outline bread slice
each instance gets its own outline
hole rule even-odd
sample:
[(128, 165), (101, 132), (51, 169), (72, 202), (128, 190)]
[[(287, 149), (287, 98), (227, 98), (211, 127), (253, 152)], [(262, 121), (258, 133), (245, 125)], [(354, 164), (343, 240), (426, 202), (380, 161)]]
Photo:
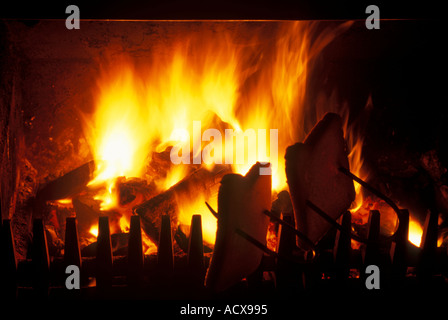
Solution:
[[(298, 230), (302, 232), (316, 245), (332, 226), (306, 205), (306, 200), (310, 201), (320, 208), (335, 220), (348, 209), (355, 198), (354, 182), (348, 177), (339, 171), (339, 167), (349, 168), (346, 145), (343, 134), (341, 117), (333, 113), (327, 113), (315, 126), (302, 143), (297, 143), (287, 148), (285, 156), (285, 169)], [(306, 247), (305, 243), (298, 241), (299, 246)]]
[(229, 174), (223, 177), (218, 195), (218, 225), (214, 250), (205, 281), (206, 287), (216, 292), (224, 291), (256, 271), (261, 261), (263, 254), (261, 250), (236, 233), (235, 229), (240, 229), (263, 244), (265, 244), (269, 218), (262, 212), (271, 208), (271, 175), (260, 175), (260, 168), (268, 166), (257, 162), (245, 176), (238, 174)]

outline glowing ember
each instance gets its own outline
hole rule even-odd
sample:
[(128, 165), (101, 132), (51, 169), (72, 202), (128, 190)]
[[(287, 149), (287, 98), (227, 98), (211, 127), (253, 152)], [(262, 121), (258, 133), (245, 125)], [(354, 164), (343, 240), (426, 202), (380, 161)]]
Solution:
[(72, 199), (59, 199), (61, 200), (56, 200), (57, 203), (61, 205), (70, 205), (71, 207), (72, 203)]

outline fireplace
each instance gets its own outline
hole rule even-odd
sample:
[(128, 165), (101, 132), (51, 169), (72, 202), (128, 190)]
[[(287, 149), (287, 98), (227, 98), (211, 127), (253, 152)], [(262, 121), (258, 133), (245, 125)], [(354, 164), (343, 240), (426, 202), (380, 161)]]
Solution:
[[(67, 30), (62, 20), (2, 20), (0, 25), (1, 55), (1, 152), (2, 272), (7, 293), (18, 300), (32, 297), (94, 299), (103, 298), (196, 299), (243, 297), (284, 299), (333, 292), (341, 288), (351, 294), (374, 292), (417, 292), (423, 288), (445, 289), (448, 269), (447, 241), (448, 195), (447, 178), (446, 111), (439, 108), (444, 99), (437, 71), (443, 63), (437, 32), (441, 25), (433, 21), (382, 20), (380, 30), (367, 30), (364, 21), (232, 21), (82, 20), (80, 30)], [(80, 289), (67, 290), (68, 264), (80, 267)], [(368, 278), (376, 272), (367, 266), (377, 267), (381, 276), (379, 284)]]

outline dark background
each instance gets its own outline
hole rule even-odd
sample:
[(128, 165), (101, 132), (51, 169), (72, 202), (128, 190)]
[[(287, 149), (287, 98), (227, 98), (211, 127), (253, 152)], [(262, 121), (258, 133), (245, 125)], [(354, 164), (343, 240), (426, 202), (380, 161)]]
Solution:
[(69, 5), (74, 4), (80, 8), (81, 19), (302, 19), (366, 19), (365, 9), (369, 5), (374, 4), (380, 8), (382, 19), (432, 19), (437, 16), (441, 18), (442, 8), (434, 1), (421, 1), (417, 3), (403, 0), (393, 1), (341, 0), (337, 1), (321, 0), (312, 1), (308, 0), (250, 0), (242, 1), (238, 0), (218, 1), (191, 0), (187, 1), (171, 0), (167, 1), (161, 0), (144, 1), (140, 0), (120, 1), (93, 1), (78, 0), (57, 2), (45, 1), (35, 1), (31, 2), (17, 1), (3, 1), (0, 7), (0, 18), (45, 19), (66, 19), (65, 8)]

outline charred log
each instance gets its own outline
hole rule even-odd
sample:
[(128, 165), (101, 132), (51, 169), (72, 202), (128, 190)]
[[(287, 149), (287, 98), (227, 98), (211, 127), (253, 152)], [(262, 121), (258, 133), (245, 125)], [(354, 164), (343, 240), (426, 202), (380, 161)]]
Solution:
[(230, 166), (216, 166), (211, 172), (205, 168), (200, 168), (166, 191), (135, 207), (134, 212), (138, 214), (142, 219), (142, 229), (154, 243), (158, 244), (159, 240), (159, 232), (161, 224), (162, 214), (170, 215), (172, 232), (174, 235), (177, 230), (179, 209), (177, 202), (179, 198), (186, 199), (193, 199), (199, 194), (208, 194), (218, 187), (222, 177), (231, 172)]
[(95, 169), (95, 162), (92, 160), (81, 166), (71, 171), (47, 184), (38, 191), (35, 198), (42, 200), (40, 201), (57, 200), (67, 198), (71, 196), (80, 192), (87, 184), (93, 177), (92, 175)]

